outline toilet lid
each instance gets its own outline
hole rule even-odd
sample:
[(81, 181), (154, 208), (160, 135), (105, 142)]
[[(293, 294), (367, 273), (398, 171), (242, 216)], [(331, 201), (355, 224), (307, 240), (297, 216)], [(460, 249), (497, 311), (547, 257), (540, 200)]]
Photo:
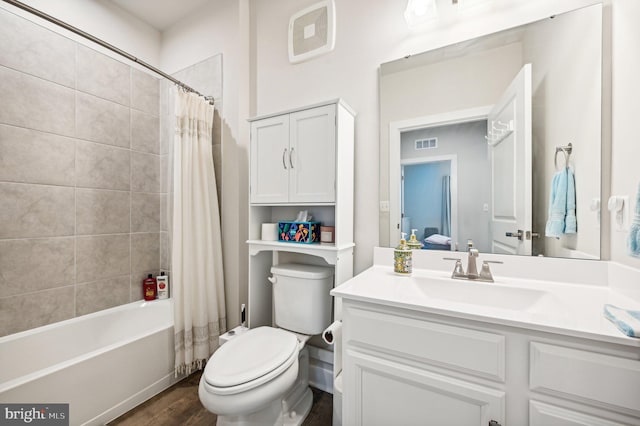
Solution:
[(204, 375), (206, 382), (213, 386), (220, 387), (231, 387), (252, 381), (269, 373), (277, 368), (290, 359), (293, 353), (297, 350), (298, 342), (295, 335), (285, 330), (269, 327), (261, 327), (251, 330), (231, 340), (223, 345), (212, 355), (205, 368)]

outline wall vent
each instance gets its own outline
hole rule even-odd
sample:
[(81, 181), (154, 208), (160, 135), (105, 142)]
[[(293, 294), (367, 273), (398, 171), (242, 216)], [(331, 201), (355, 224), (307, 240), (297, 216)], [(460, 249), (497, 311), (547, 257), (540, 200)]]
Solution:
[(434, 137), (433, 138), (419, 139), (415, 140), (415, 149), (417, 150), (430, 149), (434, 149), (438, 147), (437, 139), (438, 138)]
[(335, 46), (335, 11), (334, 0), (324, 0), (309, 7), (295, 14), (290, 18), (288, 32), (288, 47), (289, 59), (291, 63), (296, 63), (304, 61), (333, 50)]

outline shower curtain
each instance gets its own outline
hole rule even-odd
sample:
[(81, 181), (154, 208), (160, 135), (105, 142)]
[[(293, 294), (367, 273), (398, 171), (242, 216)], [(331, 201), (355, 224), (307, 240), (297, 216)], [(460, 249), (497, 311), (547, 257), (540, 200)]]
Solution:
[(197, 94), (187, 93), (180, 89), (174, 89), (176, 123), (172, 154), (172, 194), (171, 247), (172, 291), (174, 314), (175, 348), (175, 375), (188, 374), (203, 367), (205, 362), (217, 347), (219, 334), (226, 332), (226, 320), (220, 223), (212, 151), (212, 134), (214, 107)]
[(451, 221), (451, 204), (450, 181), (450, 176), (444, 175), (442, 181), (442, 203), (441, 226), (441, 234), (447, 236), (451, 236), (451, 231), (450, 227)]

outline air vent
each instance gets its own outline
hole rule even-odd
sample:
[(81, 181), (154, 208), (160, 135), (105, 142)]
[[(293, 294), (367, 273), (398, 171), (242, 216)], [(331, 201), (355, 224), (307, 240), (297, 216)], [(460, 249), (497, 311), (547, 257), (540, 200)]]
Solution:
[(324, 53), (332, 51), (335, 45), (335, 8), (333, 0), (324, 0), (301, 11), (293, 15), (290, 19), (288, 33), (288, 49), (290, 62), (295, 63), (304, 61)]
[(419, 139), (415, 140), (415, 149), (417, 150), (430, 149), (434, 149), (438, 147), (437, 138), (433, 138)]

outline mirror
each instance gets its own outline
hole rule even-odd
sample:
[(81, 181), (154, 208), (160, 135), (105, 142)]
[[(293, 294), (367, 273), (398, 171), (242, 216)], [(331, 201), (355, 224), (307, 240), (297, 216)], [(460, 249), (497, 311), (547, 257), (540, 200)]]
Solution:
[[(430, 249), (465, 250), (469, 238), (481, 252), (600, 259), (600, 230), (602, 99), (602, 5), (598, 4), (551, 17), (544, 20), (382, 64), (379, 77), (380, 121), (380, 246), (396, 246), (402, 229), (417, 229), (416, 236)], [(575, 188), (575, 210), (576, 232), (571, 233), (573, 210), (563, 200), (572, 198), (571, 188)], [(557, 172), (563, 175), (552, 193), (552, 183)], [(384, 200), (389, 200), (389, 212), (384, 207)], [(555, 223), (546, 230), (550, 217)]]

